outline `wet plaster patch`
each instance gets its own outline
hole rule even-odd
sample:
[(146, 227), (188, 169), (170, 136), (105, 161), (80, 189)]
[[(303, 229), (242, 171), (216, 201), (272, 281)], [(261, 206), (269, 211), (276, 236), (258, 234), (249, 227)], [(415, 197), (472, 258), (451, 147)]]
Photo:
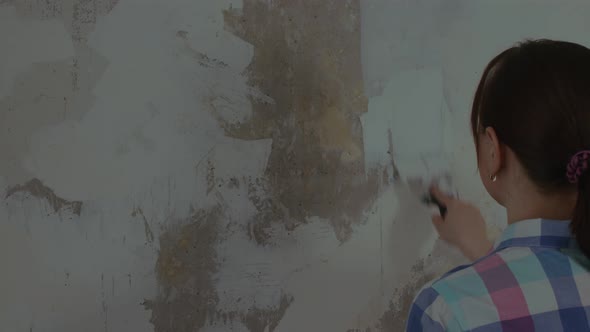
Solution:
[(80, 216), (83, 203), (80, 201), (69, 201), (56, 195), (52, 189), (44, 185), (40, 180), (35, 178), (22, 185), (17, 185), (8, 189), (6, 192), (5, 197), (7, 199), (20, 193), (30, 194), (32, 196), (41, 199), (45, 199), (55, 212), (56, 213), (60, 211), (68, 209), (74, 214)]
[(385, 312), (376, 326), (374, 331), (404, 331), (405, 329), (408, 314), (413, 301), (419, 290), (430, 281), (434, 279), (436, 275), (432, 273), (425, 273), (425, 264), (423, 260), (421, 260), (413, 266), (411, 270), (412, 276), (409, 282), (402, 287), (395, 290), (389, 305), (389, 310)]
[[(251, 86), (272, 99), (272, 103), (250, 97), (253, 113), (247, 121), (235, 123), (216, 115), (227, 136), (247, 140), (272, 138), (273, 142), (262, 187), (271, 196), (260, 212), (263, 217), (257, 222), (254, 240), (264, 245), (269, 237), (264, 234), (273, 222), (285, 222), (294, 227), (305, 222), (308, 217), (317, 216), (330, 222), (338, 239), (343, 242), (350, 238), (353, 224), (362, 222), (364, 211), (376, 197), (381, 176), (372, 171), (367, 178), (364, 166), (363, 138), (360, 116), (367, 111), (367, 100), (364, 94), (360, 54), (360, 10), (358, 1), (277, 1), (269, 2), (245, 0), (242, 9), (231, 8), (223, 12), (226, 29), (254, 46), (254, 55), (245, 73)], [(261, 205), (252, 194), (254, 205)], [(210, 109), (215, 114), (215, 106)]]

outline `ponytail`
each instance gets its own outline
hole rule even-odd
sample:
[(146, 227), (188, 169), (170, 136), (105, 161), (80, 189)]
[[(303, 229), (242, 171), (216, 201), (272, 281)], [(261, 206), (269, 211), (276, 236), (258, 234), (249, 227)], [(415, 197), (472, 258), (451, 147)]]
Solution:
[(590, 258), (590, 176), (587, 174), (583, 174), (580, 178), (577, 184), (578, 190), (577, 202), (576, 203), (572, 220), (570, 225), (572, 234), (574, 235), (579, 246), (586, 257)]
[(572, 234), (574, 235), (581, 250), (586, 256), (590, 258), (590, 175), (588, 175), (588, 169), (590, 165), (590, 150), (582, 150), (572, 156), (567, 166), (566, 175), (568, 182), (577, 186), (578, 190), (576, 203), (570, 226)]

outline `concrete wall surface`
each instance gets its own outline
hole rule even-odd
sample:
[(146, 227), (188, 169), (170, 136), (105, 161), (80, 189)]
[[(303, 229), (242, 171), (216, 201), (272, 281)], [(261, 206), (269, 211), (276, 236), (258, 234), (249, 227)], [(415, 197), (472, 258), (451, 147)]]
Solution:
[[(492, 228), (504, 227), (503, 212), (486, 194), (478, 177), (468, 119), (473, 91), (485, 65), (495, 54), (523, 38), (556, 38), (590, 45), (590, 5), (587, 1), (345, 0), (0, 0), (0, 272), (0, 332), (150, 331), (281, 331), (402, 331), (409, 304), (420, 286), (462, 260), (454, 250), (439, 242), (429, 220), (430, 213), (403, 183), (404, 179), (447, 170), (459, 194), (480, 206)], [(392, 159), (402, 180), (395, 181)]]

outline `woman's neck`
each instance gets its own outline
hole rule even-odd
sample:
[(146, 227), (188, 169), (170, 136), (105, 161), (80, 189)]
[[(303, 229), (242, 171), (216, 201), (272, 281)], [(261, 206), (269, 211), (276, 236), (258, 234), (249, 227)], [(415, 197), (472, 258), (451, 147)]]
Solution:
[(570, 220), (573, 214), (577, 198), (577, 192), (562, 192), (550, 194), (541, 193), (535, 189), (523, 190), (511, 194), (505, 205), (507, 212), (507, 218), (508, 224), (524, 220), (541, 218), (555, 220)]

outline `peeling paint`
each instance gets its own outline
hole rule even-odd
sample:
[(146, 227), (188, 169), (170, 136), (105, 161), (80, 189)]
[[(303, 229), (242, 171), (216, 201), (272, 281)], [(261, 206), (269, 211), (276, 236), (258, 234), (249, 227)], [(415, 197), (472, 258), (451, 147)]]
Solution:
[(5, 194), (5, 198), (8, 198), (19, 193), (27, 193), (37, 198), (46, 200), (56, 213), (64, 209), (69, 209), (74, 214), (80, 216), (83, 203), (80, 201), (68, 201), (56, 195), (52, 189), (46, 186), (38, 179), (34, 178), (23, 185), (17, 185), (8, 189)]
[(224, 68), (229, 65), (219, 59), (210, 58), (205, 54), (196, 50), (192, 47), (190, 45), (188, 41), (188, 31), (179, 30), (175, 35), (184, 41), (184, 52), (191, 57), (196, 60), (199, 64), (201, 66), (209, 68)]
[(251, 240), (253, 240), (258, 244), (263, 246), (271, 244), (272, 236), (270, 229), (273, 223), (282, 221), (287, 229), (295, 228), (291, 221), (287, 218), (287, 214), (280, 203), (270, 195), (270, 190), (268, 180), (264, 178), (256, 178), (248, 182), (248, 198), (252, 203), (258, 212), (248, 223), (248, 234)]
[(351, 224), (363, 221), (362, 213), (374, 199), (378, 191), (379, 177), (374, 171), (367, 179), (364, 168), (363, 137), (359, 117), (367, 111), (367, 100), (364, 95), (360, 56), (359, 1), (274, 1), (270, 3), (252, 0), (245, 0), (242, 9), (230, 8), (224, 12), (226, 29), (254, 46), (254, 56), (246, 72), (250, 84), (272, 99), (274, 104), (252, 98), (253, 116), (244, 123), (231, 123), (217, 117), (228, 136), (248, 140), (272, 137), (273, 143), (267, 167), (265, 181), (273, 201), (269, 206), (270, 211), (261, 211), (266, 216), (259, 221), (254, 238), (263, 245), (268, 239), (263, 230), (268, 229), (271, 223), (286, 220), (294, 226), (305, 222), (307, 217), (316, 216), (328, 219), (340, 241), (347, 241), (352, 231)]

